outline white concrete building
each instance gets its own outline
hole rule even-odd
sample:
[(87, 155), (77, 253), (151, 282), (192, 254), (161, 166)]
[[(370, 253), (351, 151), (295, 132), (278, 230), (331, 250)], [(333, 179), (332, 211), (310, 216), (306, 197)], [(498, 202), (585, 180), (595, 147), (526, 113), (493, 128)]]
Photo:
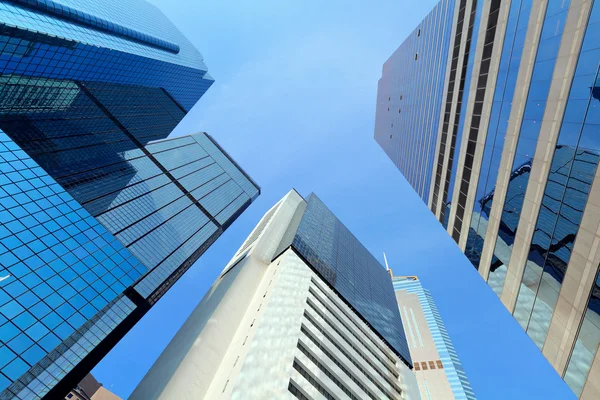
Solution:
[[(296, 191), (291, 191), (264, 216), (131, 396), (132, 400), (176, 399), (180, 400), (217, 399), (395, 399), (420, 400), (416, 378), (402, 355), (388, 343), (389, 333), (379, 334), (334, 287), (344, 279), (340, 270), (333, 270), (326, 280), (308, 262), (306, 256), (292, 245), (311, 200), (307, 202)], [(391, 297), (395, 293), (390, 283)]]

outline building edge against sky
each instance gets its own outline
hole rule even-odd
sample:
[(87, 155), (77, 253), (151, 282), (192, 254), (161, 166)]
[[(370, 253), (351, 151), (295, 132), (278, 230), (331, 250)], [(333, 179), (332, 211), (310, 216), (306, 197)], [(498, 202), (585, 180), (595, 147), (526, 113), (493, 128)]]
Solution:
[[(410, 360), (392, 284), (386, 271), (379, 263), (368, 263), (368, 252), (313, 193), (306, 200), (293, 190), (266, 213), (224, 269), (220, 276), (131, 395), (131, 399), (166, 399), (187, 397), (202, 398), (262, 399), (266, 397), (303, 399), (321, 397), (366, 399), (393, 398), (420, 399), (417, 383), (410, 367)], [(374, 322), (373, 316), (356, 309), (357, 301), (366, 302), (363, 307), (382, 302), (378, 308), (388, 324), (388, 329)], [(355, 281), (357, 293), (364, 292), (359, 299), (345, 296), (343, 292), (348, 280), (361, 277)], [(323, 227), (323, 235), (311, 235), (312, 240), (298, 244), (297, 238), (307, 238), (316, 225)], [(395, 339), (394, 331), (400, 335), (403, 345), (396, 349), (391, 345)], [(333, 260), (326, 257), (323, 251), (339, 253), (339, 259)], [(387, 298), (394, 300), (388, 310)], [(369, 297), (378, 293), (380, 299)]]
[[(600, 28), (600, 5), (598, 1), (526, 0), (500, 1), (455, 0), (450, 40), (437, 33), (451, 30), (439, 17), (435, 26), (430, 23), (447, 3), (441, 1), (384, 65), (378, 91), (375, 138), (483, 277), (576, 395), (583, 399), (600, 399), (600, 307), (598, 275), (600, 256), (595, 244), (600, 238), (600, 175), (597, 167), (600, 159), (600, 146), (597, 139), (600, 126), (599, 82), (600, 48), (597, 39)], [(427, 61), (444, 50), (447, 55), (444, 84), (415, 92), (413, 84), (437, 71)], [(420, 99), (441, 99), (441, 107), (433, 112), (434, 125), (416, 128), (414, 124), (426, 111)], [(432, 163), (421, 156), (430, 153), (434, 155)], [(413, 75), (407, 76), (399, 72), (401, 67)]]
[(165, 139), (213, 82), (200, 54), (157, 8), (142, 0), (70, 0), (35, 2), (17, 0), (0, 3), (0, 62), (5, 66), (0, 76), (0, 294), (0, 397), (27, 399), (62, 397), (73, 388), (259, 195), (261, 190), (209, 135), (204, 133)]
[(443, 399), (472, 400), (476, 399), (470, 384), (432, 297), (429, 291), (423, 288), (418, 278), (414, 276), (393, 276), (389, 269), (398, 303), (404, 327), (408, 333), (407, 338), (422, 399)]
[(92, 374), (87, 374), (84, 378), (65, 398), (65, 400), (123, 400), (110, 391), (103, 387), (102, 383), (99, 383)]

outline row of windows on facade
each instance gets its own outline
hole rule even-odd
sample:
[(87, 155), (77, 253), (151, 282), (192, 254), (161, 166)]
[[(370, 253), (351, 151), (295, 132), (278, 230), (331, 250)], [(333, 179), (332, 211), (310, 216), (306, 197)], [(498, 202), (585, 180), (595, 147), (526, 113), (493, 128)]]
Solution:
[(417, 371), (421, 370), (436, 369), (444, 369), (442, 361), (438, 359), (439, 360), (432, 361), (414, 362), (414, 369)]

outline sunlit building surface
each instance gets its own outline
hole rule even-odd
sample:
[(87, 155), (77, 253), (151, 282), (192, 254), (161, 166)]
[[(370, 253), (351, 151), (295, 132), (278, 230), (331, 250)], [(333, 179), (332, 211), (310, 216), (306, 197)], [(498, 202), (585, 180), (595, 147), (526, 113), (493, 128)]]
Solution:
[(405, 331), (407, 332), (407, 339), (422, 399), (465, 400), (472, 400), (476, 399), (465, 372), (431, 295), (429, 291), (423, 288), (417, 277), (399, 277), (393, 276), (392, 280)]
[(87, 374), (83, 379), (74, 389), (65, 396), (65, 400), (123, 400), (102, 386), (91, 374)]
[(180, 399), (374, 399), (394, 399), (419, 400), (420, 396), (392, 284), (386, 271), (314, 193), (304, 200), (296, 191), (291, 191), (266, 213), (133, 393), (131, 400)]
[(0, 3), (0, 399), (62, 399), (179, 278), (259, 194), (259, 189), (207, 133), (167, 139), (168, 135), (213, 83), (200, 54), (157, 8), (141, 0), (50, 0), (38, 1), (14, 0)]
[[(600, 185), (598, 174), (600, 154), (600, 80), (598, 74), (600, 62), (600, 5), (598, 1), (570, 0), (522, 0), (502, 1), (456, 0), (453, 7), (442, 1), (385, 64), (379, 87), (375, 138), (512, 314), (577, 396), (583, 399), (600, 399), (600, 309), (598, 305), (598, 268), (600, 261), (597, 243), (600, 238)], [(414, 83), (428, 80), (437, 69), (426, 61), (436, 53), (448, 53), (441, 69), (446, 74), (444, 89)], [(440, 99), (442, 105), (428, 114), (434, 122), (416, 127), (411, 121), (424, 113), (420, 99)], [(429, 23), (440, 9), (453, 10), (451, 36), (448, 44), (446, 22)], [(395, 102), (404, 102), (399, 119)], [(432, 152), (433, 162), (418, 158)], [(408, 167), (397, 154), (412, 161)], [(408, 78), (400, 71), (413, 71)]]

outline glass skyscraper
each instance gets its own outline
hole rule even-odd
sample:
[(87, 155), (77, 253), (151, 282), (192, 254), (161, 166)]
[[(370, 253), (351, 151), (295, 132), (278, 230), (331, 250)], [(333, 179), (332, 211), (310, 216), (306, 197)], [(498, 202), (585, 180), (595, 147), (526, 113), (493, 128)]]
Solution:
[(305, 199), (292, 189), (265, 214), (131, 395), (131, 400), (212, 399), (323, 399), (420, 400), (420, 396), (409, 349), (392, 282), (386, 270), (314, 193)]
[(289, 231), (291, 242), (285, 239), (280, 242), (281, 251), (291, 248), (302, 256), (312, 268), (348, 302), (398, 354), (408, 365), (411, 360), (401, 319), (398, 313), (396, 300), (386, 270), (364, 246), (343, 224), (335, 215), (315, 194), (311, 193), (306, 200), (306, 205), (301, 207), (296, 218), (300, 218), (295, 233), (293, 228)]
[[(387, 137), (390, 142), (382, 146), (461, 249), (557, 371), (581, 399), (600, 399), (600, 310), (598, 306), (598, 276), (600, 261), (596, 244), (600, 238), (600, 178), (598, 173), (600, 112), (598, 89), (600, 61), (600, 5), (598, 1), (566, 0), (519, 0), (505, 1), (455, 0), (450, 45), (444, 33), (449, 29), (442, 21), (424, 31), (423, 22), (385, 65), (401, 60), (412, 65), (403, 69), (417, 72), (409, 81), (396, 69), (384, 68), (379, 89), (375, 137), (380, 144)], [(385, 100), (396, 101), (395, 93), (409, 93), (414, 87), (413, 82), (431, 77), (432, 66), (417, 58), (414, 49), (434, 46), (433, 37), (449, 48), (447, 57), (441, 68), (446, 75), (441, 108), (429, 114), (434, 123), (418, 129), (406, 122), (422, 114), (422, 106), (412, 106), (409, 98), (401, 111), (409, 116), (397, 121), (389, 121)], [(439, 90), (420, 85), (423, 89), (414, 95), (413, 103), (422, 98), (438, 98)], [(394, 148), (416, 162), (408, 168), (395, 157)], [(418, 157), (434, 151), (433, 166)], [(428, 144), (423, 152), (414, 146), (415, 138)], [(415, 178), (413, 172), (420, 168), (430, 171)], [(446, 5), (442, 0), (432, 13)]]
[(208, 134), (204, 133), (165, 139), (213, 82), (200, 54), (157, 8), (141, 0), (87, 0), (37, 1), (16, 0), (0, 2), (0, 399), (58, 398), (72, 389), (224, 231), (260, 193), (259, 188)]
[[(450, 50), (453, 17), (455, 5), (453, 0), (441, 0), (385, 63), (378, 87), (375, 128), (375, 138), (378, 143), (422, 198), (428, 198), (435, 154), (435, 142), (438, 132), (438, 120), (442, 111), (446, 74), (445, 61)], [(402, 127), (407, 127), (403, 134), (399, 134)], [(449, 109), (444, 115), (449, 114)]]

